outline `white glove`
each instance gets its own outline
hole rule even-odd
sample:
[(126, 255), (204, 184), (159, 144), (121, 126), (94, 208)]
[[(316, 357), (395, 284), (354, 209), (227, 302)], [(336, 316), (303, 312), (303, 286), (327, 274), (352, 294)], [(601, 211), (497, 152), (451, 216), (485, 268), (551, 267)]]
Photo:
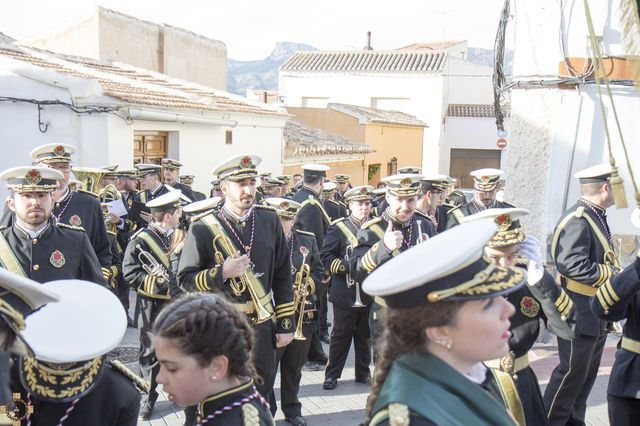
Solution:
[(520, 256), (529, 260), (528, 265), (528, 273), (527, 282), (531, 287), (541, 280), (544, 273), (544, 268), (542, 264), (542, 256), (538, 240), (534, 237), (528, 236), (525, 241), (521, 244), (520, 251), (519, 250)]

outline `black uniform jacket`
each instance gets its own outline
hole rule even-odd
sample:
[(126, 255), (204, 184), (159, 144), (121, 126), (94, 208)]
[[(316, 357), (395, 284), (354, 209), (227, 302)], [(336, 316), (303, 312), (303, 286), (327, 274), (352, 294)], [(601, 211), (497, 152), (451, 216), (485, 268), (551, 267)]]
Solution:
[[(486, 207), (474, 199), (470, 202), (459, 206), (448, 209), (447, 214), (448, 216), (446, 220), (446, 229), (449, 229), (459, 224), (462, 218), (479, 212), (487, 209)], [(490, 208), (513, 208), (514, 206), (508, 203), (496, 200)]]
[(199, 424), (205, 419), (210, 419), (205, 424), (208, 426), (218, 425), (223, 426), (231, 425), (244, 426), (271, 426), (275, 424), (267, 405), (266, 401), (262, 402), (254, 386), (252, 381), (249, 382), (219, 394), (208, 397), (198, 405), (198, 414), (196, 418), (196, 423)]
[(192, 202), (196, 201), (194, 193), (192, 189), (188, 186), (184, 184), (178, 183), (180, 182), (176, 182), (171, 186), (174, 188), (181, 191), (183, 195), (184, 195), (189, 198)]
[[(99, 262), (83, 228), (75, 227), (61, 223), (56, 223), (54, 219), (50, 219), (45, 230), (33, 239), (23, 230), (15, 225), (7, 228), (1, 227), (0, 232), (5, 239), (12, 253), (10, 257), (15, 259), (26, 276), (38, 282), (44, 282), (63, 279), (79, 279), (93, 282), (105, 286), (106, 284)], [(12, 264), (3, 255), (0, 261), (5, 269), (13, 270)]]
[[(574, 303), (577, 314), (576, 334), (581, 334), (589, 336), (597, 336), (604, 333), (606, 322), (596, 317), (590, 307), (589, 301), (596, 288), (608, 282), (616, 270), (615, 266), (605, 262), (605, 253), (612, 250), (610, 242), (606, 241), (608, 233), (604, 216), (604, 210), (600, 209), (598, 215), (583, 202), (579, 201), (563, 215), (555, 229), (552, 239), (550, 253), (554, 260), (559, 274), (561, 283)], [(586, 290), (591, 290), (592, 294), (583, 294)]]
[[(356, 263), (353, 257), (353, 249), (357, 244), (357, 235), (361, 225), (356, 219), (351, 217), (340, 219), (331, 224), (327, 233), (321, 253), (321, 257), (326, 271), (329, 271), (331, 275), (331, 285), (329, 295), (329, 300), (335, 305), (343, 309), (350, 309), (356, 298), (356, 289), (355, 285), (356, 273), (355, 269)], [(369, 305), (372, 301), (371, 297), (362, 291), (360, 286), (360, 296), (361, 300), (365, 305)], [(348, 274), (355, 282), (349, 287), (347, 284), (347, 278)], [(347, 247), (351, 245), (351, 252), (348, 259), (346, 258)]]
[[(130, 380), (108, 363), (104, 366), (98, 382), (90, 392), (79, 399), (76, 405), (63, 424), (67, 426), (133, 426), (137, 424), (140, 405), (140, 393)], [(33, 413), (30, 420), (32, 426), (54, 426), (58, 423), (72, 403), (58, 403), (43, 401), (31, 396), (31, 404), (33, 408)], [(13, 380), (12, 390), (20, 393), (22, 401), (27, 401), (27, 394), (20, 381), (16, 376), (17, 380)], [(26, 425), (28, 421), (22, 420), (21, 424)]]
[(508, 295), (507, 299), (514, 305), (516, 312), (510, 319), (511, 323), (509, 345), (517, 358), (526, 354), (533, 346), (538, 336), (540, 318), (544, 321), (548, 329), (566, 340), (571, 340), (573, 336), (572, 326), (575, 320), (575, 313), (573, 309), (573, 303), (564, 290), (556, 284), (551, 275), (545, 271), (542, 278), (535, 286), (525, 285)]
[[(416, 244), (421, 239), (420, 234), (426, 234), (429, 238), (437, 234), (431, 221), (421, 213), (416, 211), (411, 219), (405, 225), (392, 218), (387, 210), (381, 216), (363, 224), (357, 235), (358, 239), (358, 244), (353, 253), (354, 259), (357, 263), (356, 270), (356, 280), (362, 283), (367, 276), (379, 266), (401, 252), (405, 251)], [(394, 230), (400, 230), (403, 235), (403, 243), (399, 250), (389, 251), (382, 241), (390, 219)], [(417, 224), (420, 220), (420, 226)]]
[[(143, 229), (133, 235), (125, 251), (123, 262), (123, 273), (125, 281), (142, 296), (149, 298), (166, 300), (170, 298), (169, 289), (172, 285), (170, 281), (174, 281), (173, 287), (175, 287), (175, 276), (171, 272), (168, 253), (171, 246), (171, 235), (167, 235), (164, 231), (153, 224)], [(161, 266), (168, 275), (169, 281), (159, 273), (149, 274), (143, 268), (144, 251)]]
[(596, 316), (608, 321), (617, 321), (626, 319), (623, 329), (623, 339), (619, 344), (610, 376), (608, 388), (608, 394), (623, 398), (640, 399), (640, 259), (636, 258), (634, 262), (613, 278), (611, 282), (607, 282), (598, 289), (595, 297), (591, 298), (591, 306)]
[[(190, 226), (183, 247), (178, 269), (178, 284), (185, 291), (221, 292), (235, 303), (245, 303), (252, 300), (247, 290), (239, 296), (234, 295), (229, 285), (229, 280), (223, 281), (221, 264), (215, 261), (213, 244), (214, 236), (206, 221), (209, 216), (221, 225), (234, 247), (242, 254), (250, 253), (250, 259), (254, 265), (254, 270), (266, 293), (272, 292), (276, 316), (276, 332), (281, 333), (292, 332), (293, 308), (293, 300), (291, 280), (291, 267), (287, 242), (279, 220), (274, 210), (263, 206), (255, 205), (248, 218), (241, 223), (223, 208), (216, 212), (209, 212), (197, 217)], [(241, 245), (237, 238), (243, 240)]]
[(302, 205), (296, 217), (295, 227), (302, 230), (313, 233), (316, 237), (318, 247), (322, 247), (324, 236), (330, 223), (329, 217), (323, 207), (318, 194), (304, 186), (291, 198)]
[(331, 222), (341, 218), (344, 218), (348, 216), (348, 210), (346, 206), (342, 203), (334, 200), (326, 199), (321, 202)]
[[(313, 282), (313, 288), (311, 294), (306, 297), (306, 304), (305, 311), (315, 311), (316, 307), (316, 301), (315, 292), (318, 286), (323, 286), (322, 280), (323, 268), (320, 258), (320, 253), (316, 243), (315, 236), (308, 232), (294, 229), (290, 237), (287, 242), (289, 250), (292, 267), (292, 283), (295, 283), (295, 279), (297, 274), (300, 270), (302, 264), (303, 256), (302, 252), (300, 251), (301, 247), (305, 247), (309, 251), (304, 263), (310, 266), (310, 277)], [(299, 313), (299, 306), (295, 306), (298, 313)]]
[[(111, 257), (110, 246), (107, 234), (104, 217), (99, 199), (95, 195), (82, 191), (69, 191), (62, 198), (55, 203), (52, 214), (60, 222), (74, 226), (81, 226), (85, 231), (100, 263), (101, 267), (108, 270), (111, 264)], [(102, 272), (106, 276), (107, 270)]]

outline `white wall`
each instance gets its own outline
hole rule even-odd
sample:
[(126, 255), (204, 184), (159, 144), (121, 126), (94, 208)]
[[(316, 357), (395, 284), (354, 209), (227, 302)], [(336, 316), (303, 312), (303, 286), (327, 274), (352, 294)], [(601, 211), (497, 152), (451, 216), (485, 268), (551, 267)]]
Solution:
[[(38, 130), (38, 113), (36, 105), (27, 103), (0, 102), (0, 148), (3, 153), (0, 157), (0, 169), (4, 170), (12, 167), (29, 165), (31, 162), (29, 154), (32, 149), (40, 145), (52, 143), (64, 143), (74, 145), (78, 151), (73, 157), (73, 163), (88, 166), (99, 166), (107, 164), (108, 152), (107, 143), (108, 127), (106, 115), (78, 115), (61, 106), (45, 106), (42, 112), (42, 120), (50, 124), (45, 134)], [(0, 70), (0, 92), (3, 96), (30, 99), (71, 101), (68, 92), (12, 73)], [(4, 185), (0, 185), (0, 198), (7, 194)]]
[[(119, 150), (120, 154), (115, 155), (111, 158), (123, 158), (128, 167), (132, 164), (133, 152), (132, 142), (134, 131), (163, 131), (170, 132), (169, 151), (170, 155), (184, 164), (180, 174), (191, 174), (195, 175), (193, 188), (208, 195), (212, 178), (211, 170), (219, 163), (232, 156), (244, 153), (255, 153), (263, 159), (259, 167), (260, 171), (270, 171), (275, 174), (282, 174), (282, 130), (287, 117), (281, 117), (251, 114), (231, 113), (228, 119), (238, 121), (238, 126), (233, 128), (217, 125), (186, 123), (172, 123), (136, 120), (132, 125), (115, 126), (114, 135), (122, 136), (130, 132), (129, 145)], [(225, 130), (233, 130), (233, 143), (229, 145), (225, 144)]]
[(496, 127), (494, 118), (456, 117), (446, 117), (443, 133), (443, 147), (440, 151), (440, 169), (436, 172), (447, 174), (449, 173), (451, 149), (489, 149), (494, 150), (498, 149), (496, 142)]

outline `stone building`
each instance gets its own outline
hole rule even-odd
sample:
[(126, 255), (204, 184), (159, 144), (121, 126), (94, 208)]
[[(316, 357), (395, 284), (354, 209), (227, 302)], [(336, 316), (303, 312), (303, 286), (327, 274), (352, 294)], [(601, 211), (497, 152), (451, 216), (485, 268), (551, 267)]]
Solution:
[(225, 43), (186, 30), (168, 25), (149, 22), (99, 6), (89, 14), (30, 38), (21, 40), (20, 44), (65, 54), (124, 63), (216, 89), (227, 90), (227, 52)]

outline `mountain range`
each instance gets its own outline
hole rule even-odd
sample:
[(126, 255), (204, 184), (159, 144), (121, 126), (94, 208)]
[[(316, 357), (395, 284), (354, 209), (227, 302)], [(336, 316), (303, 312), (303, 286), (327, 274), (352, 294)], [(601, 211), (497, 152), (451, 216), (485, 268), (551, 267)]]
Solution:
[[(285, 62), (297, 51), (308, 51), (319, 50), (311, 46), (303, 43), (287, 42), (278, 42), (268, 57), (261, 60), (243, 61), (228, 59), (227, 64), (228, 78), (227, 91), (246, 97), (246, 89), (278, 90), (278, 68)], [(467, 60), (477, 64), (493, 67), (494, 55), (493, 50), (480, 48), (469, 47), (467, 51)], [(505, 73), (510, 69), (513, 55), (513, 51), (506, 51), (505, 56)]]

